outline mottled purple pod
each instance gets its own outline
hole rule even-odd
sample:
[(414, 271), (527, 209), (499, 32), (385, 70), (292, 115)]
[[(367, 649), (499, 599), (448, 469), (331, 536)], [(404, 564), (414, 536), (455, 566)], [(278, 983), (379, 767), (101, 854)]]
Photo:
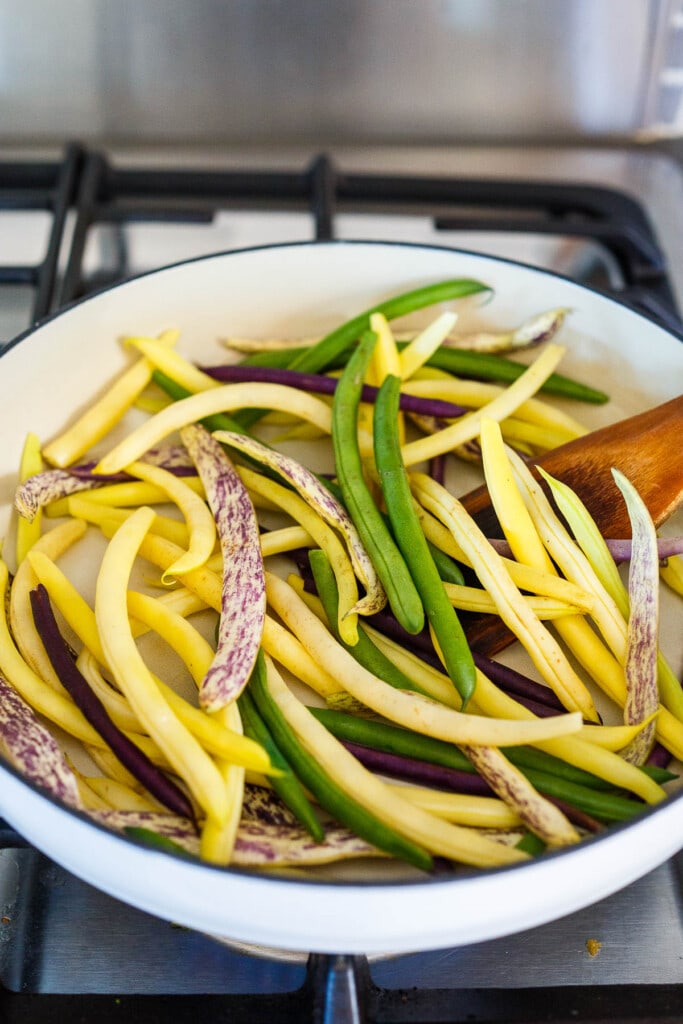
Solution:
[(74, 808), (82, 809), (76, 778), (53, 736), (39, 720), (31, 708), (8, 682), (0, 676), (0, 748), (7, 758), (28, 779), (47, 791), (52, 797)]
[(231, 461), (216, 440), (199, 424), (191, 424), (181, 429), (181, 436), (195, 464), (215, 519), (223, 558), (223, 573), (220, 617), (215, 657), (200, 687), (199, 702), (206, 711), (217, 711), (237, 698), (244, 688), (252, 672), (261, 641), (266, 607), (265, 579), (258, 524), (250, 497)]

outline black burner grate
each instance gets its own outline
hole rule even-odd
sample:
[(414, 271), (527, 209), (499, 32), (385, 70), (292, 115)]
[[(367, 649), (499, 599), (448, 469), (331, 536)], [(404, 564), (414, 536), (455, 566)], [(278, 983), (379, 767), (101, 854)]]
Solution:
[(0, 285), (20, 285), (32, 288), (31, 322), (36, 322), (48, 313), (54, 304), (59, 258), (64, 236), (67, 215), (73, 204), (84, 153), (79, 145), (71, 144), (66, 149), (62, 159), (57, 161), (9, 162), (0, 163), (0, 211), (47, 211), (52, 219), (42, 260), (33, 264), (6, 264), (0, 266)]
[[(402, 215), (430, 216), (436, 231), (515, 232), (530, 235), (552, 235), (594, 241), (612, 256), (621, 280), (618, 287), (605, 283), (603, 291), (616, 291), (622, 301), (654, 317), (668, 327), (680, 328), (680, 318), (667, 272), (666, 261), (645, 212), (639, 203), (620, 191), (590, 185), (504, 180), (347, 173), (336, 168), (330, 157), (321, 154), (299, 172), (252, 169), (220, 171), (124, 168), (115, 166), (102, 154), (94, 151), (86, 156), (76, 199), (76, 220), (70, 253), (59, 296), (64, 304), (94, 288), (125, 278), (129, 272), (123, 226), (137, 222), (207, 222), (224, 210), (297, 210), (311, 213), (315, 240), (334, 239), (337, 215), (351, 212)], [(112, 271), (88, 277), (82, 264), (89, 233), (97, 224), (118, 227), (118, 259)]]

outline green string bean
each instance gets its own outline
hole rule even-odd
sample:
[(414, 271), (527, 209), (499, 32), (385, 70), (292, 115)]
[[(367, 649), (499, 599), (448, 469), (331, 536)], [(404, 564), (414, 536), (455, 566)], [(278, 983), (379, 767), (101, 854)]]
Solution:
[(399, 689), (409, 690), (429, 695), (398, 668), (373, 642), (359, 623), (358, 630), (358, 640), (354, 645), (346, 644), (341, 638), (338, 628), (338, 592), (335, 577), (325, 552), (320, 549), (312, 549), (309, 553), (309, 560), (317, 590), (330, 626), (337, 640), (351, 655), (355, 660), (384, 681)]
[(387, 594), (388, 602), (398, 621), (411, 634), (419, 633), (424, 625), (424, 612), (421, 600), (405, 562), (377, 506), (365, 480), (357, 435), (358, 410), (364, 376), (376, 342), (375, 333), (366, 332), (343, 372), (334, 395), (332, 411), (332, 438), (337, 478), (347, 510), (352, 519)]
[(488, 286), (479, 281), (467, 279), (454, 279), (440, 282), (406, 292), (379, 303), (330, 332), (317, 343), (294, 357), (288, 365), (292, 369), (308, 372), (320, 372), (338, 359), (341, 354), (369, 328), (371, 314), (382, 313), (388, 321), (422, 308), (490, 290)]
[(260, 713), (277, 744), (303, 785), (313, 794), (321, 806), (340, 823), (374, 846), (425, 871), (429, 871), (432, 866), (432, 859), (429, 853), (382, 822), (375, 815), (345, 792), (303, 747), (269, 692), (265, 670), (253, 672), (248, 688)]
[(400, 381), (398, 377), (389, 374), (381, 386), (376, 400), (373, 424), (375, 461), (386, 508), (396, 541), (407, 565), (440, 648), (448, 674), (462, 698), (464, 708), (472, 695), (476, 685), (476, 671), (471, 653), (458, 617), (449, 600), (430, 551), (419, 520), (415, 512), (407, 474), (402, 460), (398, 424)]
[[(259, 743), (267, 752), (273, 766), (281, 773), (270, 777), (271, 785), (280, 798), (316, 841), (321, 842), (324, 838), (324, 829), (302, 786), (260, 714), (247, 687), (237, 700), (245, 734)], [(260, 652), (254, 672), (264, 673), (263, 656)]]

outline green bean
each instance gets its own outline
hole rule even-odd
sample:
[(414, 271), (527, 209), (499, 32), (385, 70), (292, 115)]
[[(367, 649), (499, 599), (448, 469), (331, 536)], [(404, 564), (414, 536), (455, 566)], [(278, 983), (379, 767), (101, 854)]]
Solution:
[[(473, 352), (465, 349), (441, 346), (427, 361), (426, 365), (447, 371), (457, 376), (508, 383), (514, 381), (526, 370), (527, 366), (500, 355)], [(603, 404), (609, 400), (608, 395), (601, 391), (562, 375), (554, 373), (547, 378), (540, 391), (593, 404)]]
[(428, 695), (420, 686), (415, 683), (387, 658), (373, 642), (359, 623), (358, 628), (358, 640), (354, 645), (346, 644), (342, 639), (338, 630), (338, 595), (336, 581), (326, 554), (320, 549), (311, 549), (309, 553), (309, 559), (318, 593), (331, 628), (338, 642), (362, 665), (374, 674), (396, 688), (418, 692)]
[(408, 477), (402, 460), (398, 427), (398, 402), (400, 390), (400, 378), (389, 374), (381, 386), (376, 400), (373, 425), (375, 460), (386, 507), (396, 539), (422, 601), (425, 612), (438, 642), (448, 674), (461, 695), (464, 709), (476, 686), (476, 671), (471, 653), (458, 617), (447, 596), (414, 508)]
[(302, 783), (315, 797), (321, 806), (340, 823), (374, 846), (427, 872), (432, 868), (432, 858), (423, 848), (397, 833), (345, 792), (304, 748), (269, 693), (265, 671), (255, 671), (250, 680), (249, 689), (256, 705), (274, 739)]
[[(330, 709), (310, 708), (311, 713), (338, 739), (381, 751), (476, 775), (476, 769), (456, 745), (393, 725)], [(523, 773), (534, 787), (542, 794), (560, 799), (603, 822), (627, 820), (642, 811), (642, 804), (612, 792), (605, 792), (574, 780), (578, 778), (574, 768), (555, 758), (557, 774), (550, 774), (550, 760), (546, 771), (524, 765), (525, 755), (531, 752), (526, 748), (505, 749), (506, 755)]]
[[(259, 712), (249, 690), (245, 689), (237, 700), (245, 734), (262, 745), (269, 755), (272, 764), (281, 774), (270, 777), (271, 786), (284, 803), (317, 842), (324, 840), (324, 829), (307, 797), (301, 784), (279, 747)], [(263, 655), (259, 654), (254, 672), (264, 674)]]
[(403, 316), (413, 311), (443, 302), (490, 290), (486, 285), (476, 280), (456, 279), (441, 282), (409, 291), (379, 303), (330, 332), (317, 343), (298, 355), (288, 364), (290, 368), (308, 372), (318, 372), (325, 369), (369, 328), (371, 314), (381, 313), (389, 320)]
[(365, 481), (357, 434), (358, 410), (364, 375), (376, 341), (375, 333), (367, 332), (346, 366), (335, 392), (332, 410), (332, 439), (337, 477), (345, 504), (386, 592), (389, 605), (400, 623), (411, 635), (420, 632), (424, 624), (424, 613), (421, 600), (404, 560), (375, 502)]
[[(460, 348), (441, 346), (427, 361), (426, 365), (449, 372), (459, 377), (503, 383), (509, 383), (515, 380), (527, 369), (526, 365), (501, 355), (489, 353), (479, 353)], [(539, 389), (540, 393), (550, 394), (591, 404), (603, 404), (609, 399), (607, 394), (565, 375), (553, 372)], [(294, 349), (288, 349), (255, 353), (241, 361), (246, 365), (288, 368), (300, 368), (294, 365), (294, 359), (302, 358), (311, 348), (302, 347)], [(354, 347), (351, 343), (348, 348), (342, 352), (327, 366), (327, 370), (338, 369), (345, 365)], [(407, 343), (399, 342), (398, 347), (401, 351)]]
[(515, 844), (518, 850), (521, 850), (533, 856), (537, 856), (546, 850), (546, 844), (537, 836), (534, 833), (528, 832)]
[(427, 539), (427, 544), (435, 564), (437, 570), (442, 581), (458, 585), (464, 585), (465, 581), (464, 576), (460, 567), (454, 559)]
[(123, 832), (126, 836), (152, 848), (157, 849), (166, 853), (188, 859), (197, 860), (198, 858), (192, 854), (177, 842), (153, 830), (140, 826), (125, 826)]

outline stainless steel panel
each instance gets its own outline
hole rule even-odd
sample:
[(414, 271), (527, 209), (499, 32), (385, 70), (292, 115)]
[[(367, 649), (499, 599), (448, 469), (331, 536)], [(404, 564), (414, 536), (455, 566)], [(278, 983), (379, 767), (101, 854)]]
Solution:
[(406, 141), (632, 134), (643, 125), (646, 101), (653, 117), (651, 75), (671, 29), (671, 0), (342, 0), (335, 4), (309, 0), (145, 0), (61, 0), (0, 0), (0, 140), (98, 139), (155, 142)]

